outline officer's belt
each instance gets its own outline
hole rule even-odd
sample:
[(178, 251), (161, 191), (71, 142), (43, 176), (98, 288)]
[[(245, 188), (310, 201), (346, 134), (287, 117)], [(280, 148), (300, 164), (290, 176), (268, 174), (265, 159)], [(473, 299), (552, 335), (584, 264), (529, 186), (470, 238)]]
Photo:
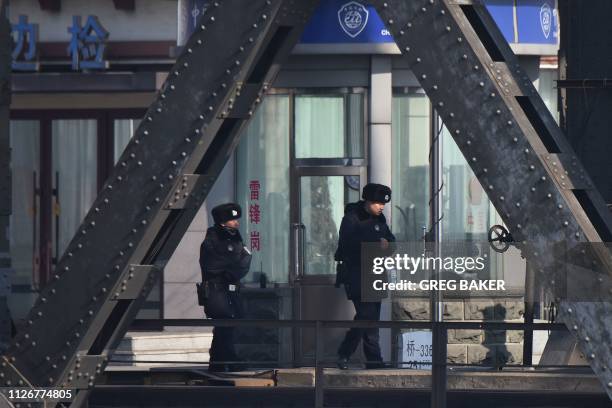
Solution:
[(240, 285), (236, 284), (219, 283), (213, 282), (208, 281), (207, 284), (210, 288), (217, 290), (226, 290), (230, 292), (238, 292), (240, 288)]

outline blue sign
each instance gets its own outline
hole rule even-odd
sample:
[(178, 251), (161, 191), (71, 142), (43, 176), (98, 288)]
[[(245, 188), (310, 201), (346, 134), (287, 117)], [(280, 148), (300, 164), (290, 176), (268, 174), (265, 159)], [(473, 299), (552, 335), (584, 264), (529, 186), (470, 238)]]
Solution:
[(104, 59), (106, 43), (109, 33), (105, 30), (96, 17), (89, 15), (84, 26), (81, 26), (81, 16), (73, 16), (73, 23), (71, 27), (68, 27), (68, 31), (71, 35), (71, 39), (68, 48), (68, 52), (72, 59), (72, 68), (77, 71), (79, 68), (86, 69), (106, 69), (108, 64)]
[(547, 44), (556, 45), (558, 42), (558, 14), (556, 9), (554, 0), (517, 0), (518, 43), (531, 44)]
[(350, 43), (393, 43), (394, 41), (390, 33), (386, 28), (373, 6), (358, 1), (340, 0), (322, 0), (304, 31), (301, 40), (301, 44)]
[[(365, 1), (357, 0), (322, 0), (305, 29), (300, 43), (304, 45), (319, 44), (394, 44), (393, 38), (374, 8)], [(484, 0), (484, 3), (509, 44), (558, 46), (558, 18), (555, 0)], [(337, 47), (330, 52), (339, 52)], [(551, 47), (551, 53), (555, 52)]]
[(12, 32), (16, 34), (16, 39), (12, 53), (12, 69), (18, 71), (34, 71), (38, 70), (39, 65), (35, 59), (36, 57), (36, 49), (38, 38), (38, 25), (36, 24), (28, 23), (28, 17), (25, 15), (20, 15), (17, 24), (12, 24), (11, 27)]
[(515, 43), (514, 10), (514, 0), (486, 0), (486, 7), (489, 12), (507, 41), (510, 43)]

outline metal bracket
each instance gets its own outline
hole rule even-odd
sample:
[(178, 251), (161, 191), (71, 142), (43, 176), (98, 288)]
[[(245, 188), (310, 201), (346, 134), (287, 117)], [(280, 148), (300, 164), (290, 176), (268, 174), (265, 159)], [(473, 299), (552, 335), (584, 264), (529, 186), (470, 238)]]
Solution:
[(514, 78), (510, 70), (510, 67), (504, 62), (495, 61), (486, 66), (490, 74), (491, 79), (495, 81), (499, 87), (499, 89), (508, 95), (515, 96), (520, 95), (524, 95)]
[(70, 365), (70, 369), (65, 380), (66, 386), (67, 386), (73, 389), (87, 389), (93, 387), (96, 377), (102, 373), (107, 357), (103, 355), (91, 355), (81, 356), (77, 355)]
[(6, 356), (0, 356), (0, 386), (31, 386), (31, 385), (27, 378), (20, 373), (20, 371), (12, 364), (15, 362), (15, 358)]
[(224, 118), (247, 119), (252, 116), (253, 110), (252, 101), (255, 101), (255, 106), (261, 102), (261, 84), (243, 83), (238, 82), (230, 94), (219, 115), (219, 118)]
[(548, 153), (541, 155), (544, 162), (550, 175), (555, 181), (559, 188), (563, 190), (587, 190), (593, 188), (588, 176), (580, 165), (576, 156), (569, 154), (561, 154), (563, 153), (553, 154)]
[(123, 299), (131, 300), (139, 298), (142, 292), (145, 288), (148, 282), (156, 277), (158, 269), (152, 265), (130, 265), (123, 274), (123, 277), (117, 284), (114, 291), (113, 300), (125, 300)]
[(202, 189), (206, 190), (213, 186), (214, 180), (213, 178), (207, 175), (185, 174), (177, 181), (171, 194), (166, 201), (163, 208), (167, 210), (172, 210), (194, 208), (199, 208), (203, 201), (204, 195)]

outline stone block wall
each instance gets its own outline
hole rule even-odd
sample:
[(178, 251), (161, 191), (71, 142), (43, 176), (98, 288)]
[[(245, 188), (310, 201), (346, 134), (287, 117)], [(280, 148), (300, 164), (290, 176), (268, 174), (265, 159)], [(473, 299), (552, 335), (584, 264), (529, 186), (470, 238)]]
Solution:
[[(257, 362), (271, 362), (267, 364), (263, 363), (252, 364), (255, 367), (279, 367), (279, 361), (286, 361), (291, 354), (290, 343), (290, 330), (266, 327), (240, 327), (235, 330), (236, 351), (241, 360)], [(290, 311), (287, 299), (287, 294), (281, 289), (270, 288), (266, 289), (255, 289), (243, 288), (241, 294), (245, 319), (267, 319), (271, 320), (288, 319)]]
[[(451, 329), (448, 333), (448, 350), (447, 362), (458, 364), (481, 364), (489, 366), (501, 366), (505, 364), (521, 364), (523, 349), (523, 332), (514, 330), (479, 330)], [(454, 298), (444, 302), (444, 320), (451, 321), (491, 321), (522, 322), (524, 311), (524, 299), (521, 293), (516, 295), (497, 298), (493, 297), (478, 297)], [(392, 320), (430, 320), (430, 310), (429, 299), (424, 297), (420, 298), (394, 298), (392, 305)]]

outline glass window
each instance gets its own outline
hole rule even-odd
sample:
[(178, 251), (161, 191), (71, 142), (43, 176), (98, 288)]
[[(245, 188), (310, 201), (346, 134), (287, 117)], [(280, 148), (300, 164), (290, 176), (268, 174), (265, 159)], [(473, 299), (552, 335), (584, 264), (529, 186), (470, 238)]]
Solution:
[(289, 124), (289, 97), (284, 95), (271, 95), (266, 97), (245, 130), (237, 150), (236, 170), (237, 174), (237, 201), (242, 206), (244, 214), (241, 225), (241, 233), (247, 246), (251, 248), (253, 255), (251, 270), (245, 279), (246, 282), (258, 282), (261, 274), (265, 273), (267, 280), (272, 283), (288, 283), (289, 259)]
[(114, 163), (117, 163), (118, 159), (119, 159), (141, 121), (140, 119), (116, 119), (113, 121), (114, 149)]
[(297, 95), (295, 99), (295, 152), (296, 158), (324, 158), (363, 157), (364, 111), (363, 94), (348, 94), (346, 95)]
[(38, 201), (36, 195), (36, 190), (39, 186), (40, 180), (40, 140), (39, 133), (41, 128), (38, 120), (11, 120), (10, 126), (11, 167), (12, 177), (12, 212), (10, 216), (10, 250), (14, 272), (13, 283), (18, 284), (32, 284), (33, 270), (37, 270), (39, 262), (38, 253)]
[(492, 205), (480, 184), (449, 132), (444, 126), (441, 139), (442, 147), (443, 173), (443, 207), (444, 217), (442, 221), (443, 229), (443, 238), (449, 240), (486, 240), (488, 230), (491, 225), (501, 223), (501, 219)]
[(338, 233), (344, 212), (345, 204), (359, 200), (359, 190), (360, 181), (359, 176), (303, 176), (300, 180), (300, 221), (305, 226), (304, 235), (304, 275), (327, 275), (335, 273), (335, 266), (334, 255), (338, 242)]
[(441, 138), (442, 147), (443, 179), (444, 185), (442, 191), (443, 208), (442, 221), (442, 240), (462, 242), (469, 241), (474, 243), (473, 252), (489, 259), (488, 265), (477, 278), (490, 279), (504, 279), (507, 287), (523, 288), (525, 280), (525, 264), (516, 248), (511, 246), (509, 250), (501, 256), (492, 250), (488, 242), (488, 232), (490, 227), (494, 225), (503, 225), (503, 221), (499, 215), (447, 129), (443, 126)]
[(81, 119), (77, 120), (56, 120), (52, 121), (53, 183), (57, 190), (56, 201), (54, 208), (55, 224), (57, 240), (56, 245), (56, 257), (61, 256), (92, 204), (97, 194), (97, 121), (92, 119)]
[(393, 99), (392, 122), (392, 176), (393, 196), (392, 203), (393, 207), (392, 228), (398, 241), (416, 241), (421, 239), (423, 235), (423, 227), (428, 227), (429, 221), (429, 201), (430, 193), (429, 178), (430, 122), (431, 118), (429, 100), (424, 94), (413, 93), (409, 94), (395, 95)]

